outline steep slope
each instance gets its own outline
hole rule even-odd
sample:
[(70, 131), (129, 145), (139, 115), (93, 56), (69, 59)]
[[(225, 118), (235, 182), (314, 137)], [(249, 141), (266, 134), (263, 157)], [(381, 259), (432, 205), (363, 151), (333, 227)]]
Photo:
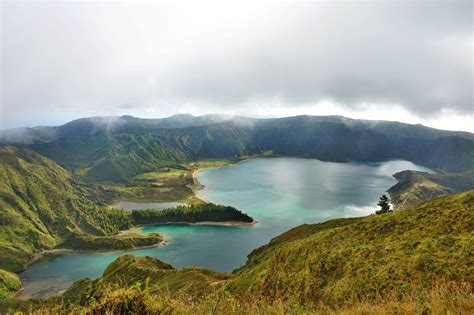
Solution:
[(474, 219), (474, 190), (461, 194), (437, 198), (408, 209), (391, 213), (360, 218), (335, 220), (320, 224), (299, 226), (275, 238), (267, 245), (255, 250), (249, 255), (247, 263), (235, 273), (237, 277), (226, 287), (232, 292), (244, 295), (259, 295), (274, 299), (289, 299), (296, 296), (303, 303), (322, 301), (329, 304), (341, 305), (348, 301), (364, 299), (373, 300), (380, 296), (411, 294), (416, 292), (420, 294), (437, 286), (451, 282), (459, 284), (473, 282), (471, 277), (474, 272), (474, 259), (472, 255)]
[(21, 282), (19, 278), (16, 274), (0, 269), (0, 299), (6, 298), (10, 297), (19, 290), (21, 286)]
[(56, 161), (63, 166), (75, 171), (76, 174), (83, 175), (86, 179), (96, 181), (124, 181), (138, 174), (155, 170), (164, 166), (172, 166), (187, 160), (187, 154), (168, 144), (160, 137), (146, 133), (138, 134), (124, 134), (111, 136), (101, 133), (90, 137), (67, 138), (52, 142), (32, 145), (29, 148)]
[(398, 183), (390, 188), (388, 192), (390, 195), (392, 202), (396, 205), (396, 209), (400, 209), (415, 205), (425, 200), (431, 199), (438, 196), (452, 194), (465, 191), (474, 187), (474, 171), (469, 171), (462, 173), (438, 173), (434, 174), (423, 172), (406, 170), (392, 175), (397, 179)]
[(121, 218), (109, 216), (107, 207), (92, 201), (94, 197), (92, 192), (78, 182), (65, 170), (50, 160), (34, 152), (28, 150), (7, 146), (0, 149), (0, 268), (16, 271), (23, 269), (27, 263), (31, 260), (36, 252), (54, 247), (66, 239), (73, 233), (82, 233), (96, 235), (106, 235), (116, 233), (123, 222), (115, 222)]

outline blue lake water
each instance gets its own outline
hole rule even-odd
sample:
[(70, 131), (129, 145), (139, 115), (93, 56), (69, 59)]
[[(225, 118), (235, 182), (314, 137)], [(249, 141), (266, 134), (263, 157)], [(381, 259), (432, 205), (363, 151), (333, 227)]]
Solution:
[[(159, 258), (178, 267), (193, 265), (211, 268), (221, 271), (231, 271), (245, 263), (246, 257), (252, 250), (266, 243), (273, 237), (291, 228), (304, 223), (314, 223), (342, 217), (363, 216), (375, 212), (378, 197), (396, 182), (391, 175), (402, 170), (417, 170), (430, 172), (430, 170), (406, 161), (393, 160), (376, 163), (332, 163), (309, 159), (279, 158), (248, 160), (235, 165), (198, 172), (198, 180), (205, 187), (198, 193), (205, 199), (215, 203), (235, 206), (250, 215), (258, 221), (257, 225), (241, 227), (173, 225), (149, 226), (141, 228), (144, 233), (157, 232), (162, 233), (168, 242), (165, 246), (132, 251), (126, 251), (138, 255), (147, 255)], [(44, 297), (68, 287), (74, 281), (84, 277), (95, 278), (100, 276), (107, 265), (125, 252), (112, 253), (70, 253), (34, 263), (20, 275), (24, 283), (24, 291), (21, 297)]]

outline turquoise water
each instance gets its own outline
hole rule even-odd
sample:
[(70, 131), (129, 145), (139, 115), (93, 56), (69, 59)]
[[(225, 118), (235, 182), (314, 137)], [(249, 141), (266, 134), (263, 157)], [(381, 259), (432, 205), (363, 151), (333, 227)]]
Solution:
[[(332, 163), (309, 159), (280, 158), (276, 159), (257, 159), (245, 161), (236, 165), (198, 172), (198, 180), (205, 188), (198, 193), (204, 198), (215, 203), (235, 206), (255, 218), (259, 223), (253, 226), (240, 227), (173, 225), (149, 226), (141, 228), (145, 233), (158, 232), (163, 233), (168, 244), (160, 247), (131, 251), (136, 255), (149, 255), (166, 261), (178, 267), (193, 265), (206, 267), (222, 271), (230, 271), (242, 265), (252, 250), (266, 243), (273, 237), (295, 226), (305, 223), (321, 222), (333, 218), (361, 216), (375, 212), (378, 197), (396, 182), (391, 175), (399, 171), (408, 169), (426, 171), (430, 170), (406, 161), (388, 161), (377, 163)], [(25, 290), (22, 297), (43, 297), (64, 289), (77, 279), (98, 277), (109, 263), (125, 252), (113, 253), (70, 253), (35, 263), (20, 275), (24, 282)]]

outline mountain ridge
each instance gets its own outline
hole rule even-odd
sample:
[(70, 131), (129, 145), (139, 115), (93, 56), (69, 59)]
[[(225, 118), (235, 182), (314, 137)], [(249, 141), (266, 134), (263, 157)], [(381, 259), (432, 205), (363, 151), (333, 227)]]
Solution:
[(338, 115), (319, 116), (307, 115), (273, 118), (253, 118), (241, 116), (211, 114), (199, 116), (195, 116), (188, 114), (177, 114), (163, 118), (140, 118), (128, 115), (118, 116), (97, 116), (76, 119), (59, 126), (49, 126), (23, 127), (0, 130), (0, 143), (21, 144), (24, 136), (26, 143), (38, 141), (51, 141), (65, 137), (91, 135), (100, 132), (133, 132), (148, 131), (155, 128), (165, 128), (169, 129), (208, 125), (218, 123), (233, 122), (248, 126), (255, 125), (282, 125), (289, 122), (301, 124), (324, 122), (331, 122), (343, 124), (347, 126), (367, 129), (374, 128), (394, 130), (404, 128), (409, 128), (411, 133), (416, 133), (430, 138), (451, 135), (474, 140), (474, 134), (466, 131), (451, 131), (433, 128), (418, 124), (410, 124), (394, 121), (374, 120), (354, 119)]
[[(28, 135), (23, 143), (15, 144), (38, 152), (86, 180), (98, 183), (109, 182), (127, 184), (134, 176), (166, 167), (182, 168), (182, 164), (208, 159), (222, 159), (235, 160), (259, 155), (313, 158), (329, 162), (370, 161), (381, 161), (389, 159), (403, 159), (428, 167), (439, 173), (439, 182), (444, 173), (464, 173), (466, 178), (474, 169), (474, 133), (440, 130), (423, 126), (387, 121), (356, 120), (340, 116), (314, 116), (306, 115), (278, 118), (258, 119), (235, 116), (207, 115), (202, 116), (176, 115), (167, 118), (143, 119), (130, 116), (115, 116), (82, 118), (57, 127), (40, 127)], [(9, 139), (17, 141), (23, 139), (19, 136), (7, 132), (0, 132), (0, 143)], [(447, 189), (437, 189), (436, 193), (459, 192), (455, 183), (444, 182)], [(417, 196), (434, 195), (421, 191)], [(394, 202), (400, 202), (400, 198), (394, 193)]]

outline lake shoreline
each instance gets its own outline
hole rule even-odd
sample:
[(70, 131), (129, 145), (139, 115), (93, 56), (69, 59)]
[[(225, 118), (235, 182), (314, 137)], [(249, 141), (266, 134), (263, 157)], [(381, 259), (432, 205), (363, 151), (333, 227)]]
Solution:
[[(253, 222), (231, 221), (225, 221), (221, 222), (215, 221), (217, 222), (211, 221), (189, 222), (184, 221), (178, 222), (167, 222), (159, 223), (141, 224), (137, 225), (130, 229), (131, 232), (132, 231), (141, 227), (148, 226), (172, 225), (179, 225), (202, 226), (251, 226), (256, 224), (259, 222), (256, 220), (251, 221)], [(130, 231), (128, 230), (127, 230), (123, 232), (125, 232)]]

